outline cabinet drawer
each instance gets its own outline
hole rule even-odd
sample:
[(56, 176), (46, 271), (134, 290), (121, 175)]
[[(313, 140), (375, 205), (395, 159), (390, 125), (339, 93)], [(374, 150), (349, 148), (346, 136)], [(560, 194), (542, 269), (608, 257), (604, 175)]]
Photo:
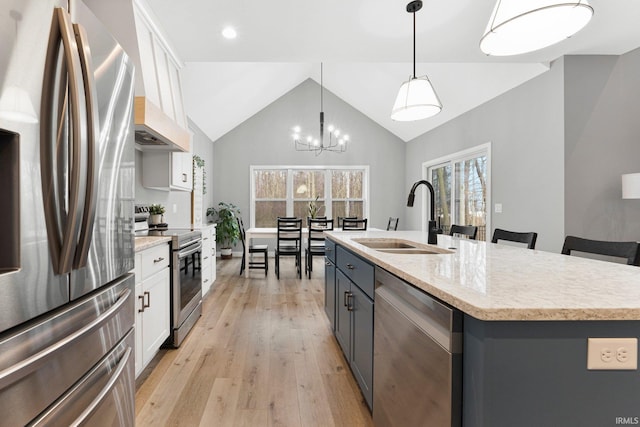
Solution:
[(325, 255), (331, 262), (335, 264), (336, 260), (336, 246), (335, 242), (332, 241), (327, 238), (325, 240)]
[(140, 268), (142, 280), (144, 280), (159, 271), (169, 266), (170, 262), (169, 244), (164, 244), (146, 250), (141, 252), (141, 264)]
[(374, 267), (363, 259), (340, 246), (336, 246), (336, 266), (359, 287), (372, 299), (374, 298)]

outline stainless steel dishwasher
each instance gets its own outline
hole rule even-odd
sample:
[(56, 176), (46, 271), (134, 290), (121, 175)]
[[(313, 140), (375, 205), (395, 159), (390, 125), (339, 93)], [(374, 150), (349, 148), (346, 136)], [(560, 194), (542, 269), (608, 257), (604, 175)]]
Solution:
[(373, 389), (374, 393), (373, 418), (375, 427), (400, 426), (433, 426), (461, 426), (462, 341), (462, 313), (440, 302), (383, 269), (376, 267), (375, 276), (376, 280), (374, 326), (374, 372)]

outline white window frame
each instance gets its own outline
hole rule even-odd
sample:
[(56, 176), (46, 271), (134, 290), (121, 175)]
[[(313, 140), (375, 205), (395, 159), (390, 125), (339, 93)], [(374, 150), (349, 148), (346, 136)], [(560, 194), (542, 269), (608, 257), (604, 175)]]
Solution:
[[(487, 172), (486, 183), (487, 187), (486, 204), (486, 241), (490, 241), (491, 237), (492, 208), (491, 197), (491, 176), (492, 162), (491, 157), (492, 145), (490, 141), (486, 143), (463, 150), (432, 160), (422, 163), (422, 177), (426, 180), (430, 179), (429, 169), (436, 167), (440, 167), (449, 164), (451, 167), (451, 172), (452, 198), (454, 194), (453, 189), (457, 188), (457, 184), (455, 170), (455, 163), (475, 158), (484, 155), (487, 159)], [(428, 212), (428, 199), (426, 196), (422, 198), (422, 231), (426, 231), (427, 218)], [(458, 213), (452, 199), (451, 208), (451, 219), (456, 218)]]
[[(287, 188), (286, 203), (286, 216), (292, 216), (294, 201), (300, 201), (305, 199), (294, 199), (293, 178), (293, 172), (302, 170), (304, 171), (321, 170), (325, 171), (325, 196), (323, 200), (325, 204), (325, 213), (327, 217), (332, 218), (331, 175), (330, 171), (337, 170), (359, 170), (363, 171), (363, 195), (362, 199), (358, 198), (352, 200), (362, 200), (363, 204), (363, 214), (365, 218), (369, 218), (370, 214), (369, 207), (369, 165), (291, 165), (287, 166), (279, 165), (250, 165), (250, 228), (255, 227), (255, 202), (256, 204), (254, 173), (261, 170), (287, 170), (286, 184)], [(351, 200), (350, 199), (337, 199), (335, 200)]]

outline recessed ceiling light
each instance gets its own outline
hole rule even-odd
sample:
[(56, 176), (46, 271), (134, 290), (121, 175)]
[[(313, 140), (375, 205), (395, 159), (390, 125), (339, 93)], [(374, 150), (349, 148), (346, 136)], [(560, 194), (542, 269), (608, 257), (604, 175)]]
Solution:
[(237, 33), (235, 29), (232, 27), (225, 27), (222, 31), (222, 35), (227, 39), (234, 39), (237, 37)]

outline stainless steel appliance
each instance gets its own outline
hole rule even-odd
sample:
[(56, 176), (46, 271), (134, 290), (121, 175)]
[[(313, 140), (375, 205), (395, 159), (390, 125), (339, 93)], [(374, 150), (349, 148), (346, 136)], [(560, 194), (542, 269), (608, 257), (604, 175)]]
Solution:
[(374, 390), (373, 419), (376, 427), (402, 426), (461, 426), (462, 344), (462, 314), (417, 289), (381, 268), (376, 268), (375, 275), (376, 280), (374, 324)]
[(148, 230), (141, 228), (135, 232), (136, 236), (171, 236), (171, 293), (170, 297), (171, 317), (171, 334), (166, 344), (178, 348), (202, 313), (202, 236), (200, 231), (191, 229), (172, 229), (162, 230), (154, 229)]
[(134, 366), (133, 362), (134, 280), (130, 271), (134, 268), (133, 207), (134, 192), (133, 67), (125, 53), (82, 2), (73, 3), (69, 14), (66, 0), (3, 1), (0, 7), (0, 27), (5, 29), (0, 52), (0, 198), (4, 205), (0, 219), (1, 242), (0, 247), (0, 412), (3, 425), (49, 424), (134, 425)]

